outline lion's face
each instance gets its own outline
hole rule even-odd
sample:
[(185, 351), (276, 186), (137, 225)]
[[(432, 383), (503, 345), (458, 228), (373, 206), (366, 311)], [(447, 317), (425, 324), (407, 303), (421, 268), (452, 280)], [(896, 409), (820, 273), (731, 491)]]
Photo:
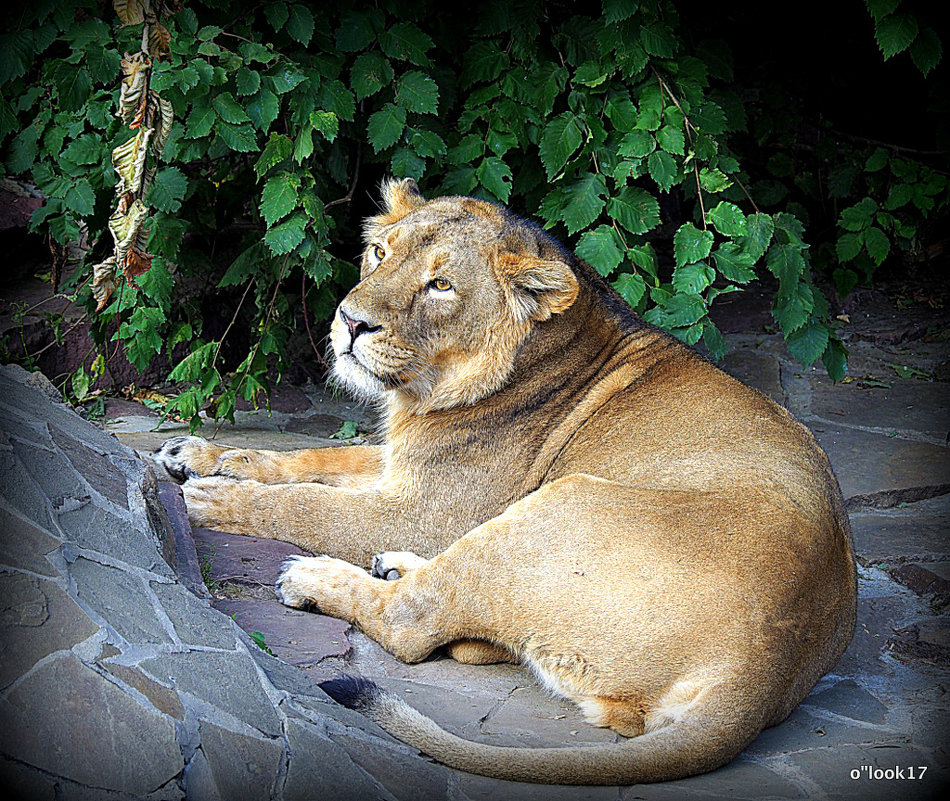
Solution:
[(538, 230), (510, 218), (503, 209), (482, 201), (453, 197), (424, 201), (412, 180), (385, 185), (385, 212), (368, 221), (360, 281), (339, 306), (331, 330), (336, 376), (357, 393), (375, 398), (391, 390), (430, 410), (471, 403), (501, 388), (510, 372), (516, 350), (531, 331), (532, 326), (569, 307), (577, 295), (577, 281), (551, 240)]

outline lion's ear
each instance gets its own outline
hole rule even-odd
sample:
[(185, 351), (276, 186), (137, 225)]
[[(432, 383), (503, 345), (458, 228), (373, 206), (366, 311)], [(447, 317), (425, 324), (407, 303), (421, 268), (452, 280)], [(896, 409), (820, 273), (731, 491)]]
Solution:
[(508, 288), (517, 316), (523, 320), (543, 321), (567, 309), (574, 303), (579, 289), (577, 279), (568, 265), (559, 260), (548, 260), (530, 254), (505, 252), (499, 255), (496, 261), (499, 280)]
[(400, 180), (389, 179), (384, 182), (381, 188), (384, 207), (384, 216), (388, 222), (396, 222), (426, 203), (415, 180), (410, 178)]

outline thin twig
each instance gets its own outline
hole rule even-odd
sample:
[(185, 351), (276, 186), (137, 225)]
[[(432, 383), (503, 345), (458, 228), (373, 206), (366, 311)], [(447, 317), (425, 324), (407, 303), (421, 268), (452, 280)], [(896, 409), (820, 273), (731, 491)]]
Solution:
[(306, 272), (303, 270), (301, 285), (301, 301), (303, 317), (309, 340), (313, 350), (324, 369), (328, 369), (328, 365), (319, 351), (314, 341), (307, 313), (306, 292)]
[[(279, 289), (285, 273), (290, 254), (286, 254), (282, 264), (281, 271), (275, 285), (274, 291), (263, 319), (266, 332), (266, 326), (271, 317)], [(260, 347), (262, 337), (259, 337), (248, 359), (248, 367), (242, 378), (234, 389), (236, 393), (240, 388), (243, 381), (247, 378), (252, 364)], [(216, 427), (211, 439), (215, 438), (223, 425), (223, 419)]]
[(237, 307), (231, 319), (221, 337), (210, 366), (212, 370), (214, 368), (224, 340), (233, 326), (245, 300), (252, 283), (249, 279), (247, 284)]
[[(698, 134), (699, 132), (691, 122), (688, 116), (677, 98), (663, 80), (654, 67), (653, 71), (659, 83), (662, 92), (665, 92), (680, 111), (684, 118), (684, 128), (690, 145), (690, 149), (694, 151), (694, 142), (690, 128)], [(704, 230), (708, 230), (705, 207), (701, 185), (699, 170), (697, 162), (694, 157), (693, 162), (694, 174), (697, 188), (697, 192), (701, 213), (701, 217)]]
[[(84, 314), (79, 318), (67, 329), (63, 332), (62, 337), (64, 338), (67, 336), (81, 324), (89, 319), (88, 314)], [(55, 339), (43, 347), (33, 354), (28, 354), (30, 358), (35, 359), (52, 347), (59, 344), (65, 344), (56, 339)]]
[(346, 195), (342, 197), (329, 202), (324, 205), (324, 211), (334, 206), (351, 202), (355, 192), (358, 181), (361, 162), (361, 147), (358, 143), (357, 149), (356, 160), (354, 167), (354, 172), (350, 187)]

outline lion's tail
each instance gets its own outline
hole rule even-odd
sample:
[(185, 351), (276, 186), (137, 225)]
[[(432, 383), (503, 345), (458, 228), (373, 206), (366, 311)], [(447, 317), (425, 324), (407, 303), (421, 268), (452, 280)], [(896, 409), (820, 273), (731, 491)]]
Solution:
[(575, 747), (531, 748), (488, 745), (466, 740), (446, 731), (394, 694), (367, 680), (345, 676), (319, 685), (337, 702), (364, 714), (392, 735), (443, 763), (456, 769), (500, 779), (547, 784), (597, 784), (610, 786), (670, 780), (712, 770), (730, 761), (756, 736), (763, 726), (762, 715), (751, 710), (742, 715), (743, 701), (724, 684), (710, 688), (689, 711), (689, 715), (661, 728), (616, 744)]

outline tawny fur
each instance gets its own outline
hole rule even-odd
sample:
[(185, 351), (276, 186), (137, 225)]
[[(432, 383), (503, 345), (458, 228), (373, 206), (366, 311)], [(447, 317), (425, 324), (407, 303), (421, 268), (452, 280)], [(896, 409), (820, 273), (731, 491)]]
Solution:
[[(198, 525), (286, 540), (323, 556), (290, 562), (278, 585), (283, 601), (349, 620), (405, 661), (418, 661), (443, 645), (464, 662), (520, 659), (552, 690), (576, 701), (589, 720), (632, 738), (622, 744), (592, 748), (505, 749), (454, 738), (390, 694), (365, 690), (361, 708), (384, 728), (453, 767), (503, 778), (543, 782), (622, 784), (670, 779), (714, 768), (732, 759), (765, 727), (782, 721), (846, 649), (855, 621), (855, 569), (847, 516), (829, 463), (809, 432), (769, 399), (727, 376), (674, 339), (642, 323), (595, 273), (540, 230), (500, 207), (467, 198), (423, 199), (412, 181), (387, 183), (384, 212), (367, 223), (361, 281), (343, 301), (331, 329), (337, 379), (383, 405), (386, 439), (379, 448), (340, 448), (282, 453), (223, 449), (193, 437), (168, 442), (157, 457), (182, 476), (191, 519)], [(366, 573), (376, 553), (378, 570), (391, 564), (403, 577), (389, 582)]]

